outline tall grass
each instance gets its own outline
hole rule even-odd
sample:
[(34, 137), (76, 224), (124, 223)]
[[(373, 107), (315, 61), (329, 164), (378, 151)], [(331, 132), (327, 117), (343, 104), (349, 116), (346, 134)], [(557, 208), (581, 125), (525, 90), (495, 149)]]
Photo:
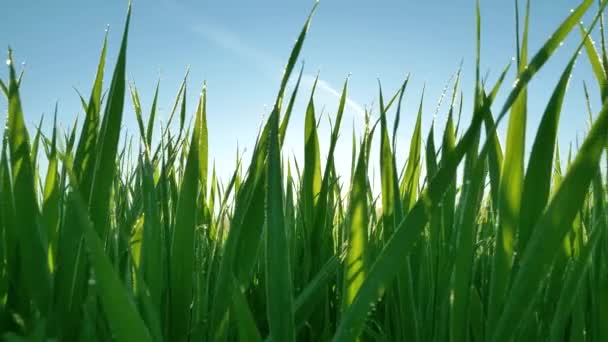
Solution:
[[(460, 124), (457, 103), (460, 73), (456, 76), (445, 128), (435, 121), (426, 135), (422, 130), (423, 110), (420, 105), (405, 165), (398, 165), (395, 138), (408, 79), (387, 102), (379, 86), (379, 120), (368, 124), (360, 137), (353, 136), (352, 174), (347, 185), (336, 171), (334, 152), (338, 143), (348, 88), (345, 82), (330, 136), (327, 158), (321, 156), (313, 86), (305, 118), (304, 162), (301, 169), (281, 154), (302, 71), (291, 93), (287, 89), (313, 16), (313, 8), (292, 50), (271, 113), (259, 134), (248, 165), (238, 157), (236, 169), (225, 184), (208, 165), (207, 93), (203, 86), (191, 127), (186, 126), (186, 81), (180, 87), (168, 124), (159, 130), (155, 121), (159, 86), (146, 116), (136, 87), (126, 87), (127, 45), (130, 12), (107, 94), (104, 98), (105, 39), (89, 100), (82, 99), (85, 120), (69, 132), (36, 130), (32, 141), (25, 124), (19, 91), (20, 82), (9, 51), (9, 79), (0, 86), (8, 101), (8, 116), (0, 158), (0, 325), (3, 339), (13, 341), (72, 340), (162, 341), (230, 340), (439, 341), (608, 341), (608, 180), (602, 170), (608, 144), (608, 63), (601, 14), (607, 1), (602, 1), (590, 27), (580, 26), (580, 42), (554, 88), (535, 135), (526, 137), (528, 84), (588, 11), (594, 1), (584, 0), (534, 55), (528, 55), (529, 3), (525, 11), (522, 36), (517, 38), (517, 79), (496, 116), (490, 111), (509, 67), (491, 88), (479, 79), (480, 14), (477, 6), (477, 63), (471, 122)], [(604, 103), (580, 145), (563, 167), (557, 141), (560, 113), (573, 67), (583, 49), (593, 69)], [(139, 146), (120, 140), (121, 124), (129, 94), (139, 128)], [(372, 192), (369, 168), (379, 162), (381, 194)], [(599, 22), (602, 45), (598, 52), (589, 35)], [(508, 114), (507, 135), (503, 146), (496, 129)], [(178, 131), (168, 129), (177, 111), (180, 122)], [(39, 172), (39, 155), (48, 160), (47, 169)], [(379, 160), (371, 160), (371, 149), (379, 149)], [(435, 130), (442, 130), (441, 141), (434, 142)], [(159, 143), (154, 145), (153, 133), (160, 133)], [(527, 161), (524, 148), (533, 147)], [(392, 130), (388, 120), (394, 114)], [(379, 146), (372, 143), (379, 134)]]

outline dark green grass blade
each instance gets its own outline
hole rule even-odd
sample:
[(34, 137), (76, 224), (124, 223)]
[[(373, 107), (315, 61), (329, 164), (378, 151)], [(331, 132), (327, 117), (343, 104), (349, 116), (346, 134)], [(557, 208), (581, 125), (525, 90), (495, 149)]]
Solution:
[(11, 62), (9, 67), (10, 75), (8, 106), (7, 134), (10, 160), (15, 211), (19, 216), (18, 246), (20, 255), (21, 278), (19, 286), (23, 287), (38, 309), (42, 312), (48, 311), (49, 300), (50, 280), (47, 259), (47, 250), (45, 234), (40, 224), (40, 214), (38, 206), (36, 187), (34, 183), (34, 171), (32, 162), (30, 158), (30, 149), (29, 138), (24, 119), (16, 76), (12, 61), (12, 52), (9, 51), (9, 58)]
[(190, 308), (193, 296), (193, 282), (195, 242), (195, 229), (197, 210), (197, 203), (199, 184), (199, 153), (202, 143), (203, 112), (204, 94), (199, 100), (196, 117), (185, 168), (179, 192), (177, 205), (176, 218), (171, 245), (170, 268), (170, 293), (171, 313), (170, 338), (174, 341), (187, 341), (190, 329)]
[(152, 341), (150, 334), (138, 312), (134, 303), (128, 294), (128, 290), (124, 287), (104, 251), (103, 244), (96, 233), (87, 215), (87, 211), (81, 196), (76, 194), (70, 198), (76, 210), (79, 224), (84, 228), (88, 255), (96, 277), (96, 284), (100, 302), (115, 339), (118, 341)]
[(574, 265), (566, 277), (562, 289), (562, 293), (558, 302), (556, 310), (550, 329), (550, 341), (559, 341), (559, 337), (566, 328), (568, 316), (574, 306), (576, 298), (580, 295), (581, 288), (584, 283), (585, 276), (589, 269), (595, 249), (603, 234), (601, 230), (595, 229), (591, 234), (578, 259), (574, 261)]

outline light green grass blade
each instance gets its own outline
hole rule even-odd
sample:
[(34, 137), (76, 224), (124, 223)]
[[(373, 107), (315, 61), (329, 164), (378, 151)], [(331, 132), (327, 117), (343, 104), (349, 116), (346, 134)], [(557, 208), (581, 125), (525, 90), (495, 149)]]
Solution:
[(361, 286), (366, 278), (369, 265), (368, 246), (368, 226), (369, 222), (368, 209), (367, 178), (367, 166), (365, 152), (365, 140), (361, 146), (350, 194), (350, 199), (347, 226), (347, 252), (344, 267), (344, 289), (342, 303), (342, 310), (347, 311), (355, 298)]
[(57, 106), (55, 112), (53, 130), (52, 134), (50, 152), (48, 158), (48, 164), (45, 181), (42, 204), (42, 219), (44, 223), (45, 231), (48, 241), (48, 246), (49, 250), (48, 254), (50, 271), (54, 273), (57, 242), (57, 232), (59, 223), (61, 206), (60, 199), (60, 187), (58, 166), (57, 153), (57, 143), (56, 139), (57, 131)]
[(578, 52), (575, 53), (563, 73), (548, 103), (544, 113), (533, 144), (523, 186), (521, 214), (519, 227), (518, 250), (524, 251), (532, 230), (548, 201), (551, 183), (552, 166), (553, 162), (552, 158), (556, 145), (560, 114), (568, 83)]
[(91, 208), (91, 219), (97, 232), (102, 239), (105, 239), (109, 229), (109, 213), (111, 198), (112, 183), (115, 177), (116, 161), (115, 161), (118, 145), (123, 113), (125, 93), (125, 75), (128, 31), (131, 14), (131, 7), (129, 4), (122, 41), (109, 92), (106, 106), (102, 122), (97, 145), (97, 154), (89, 204)]
[(505, 308), (496, 327), (492, 334), (492, 341), (508, 341), (512, 335), (516, 326), (532, 304), (532, 299), (537, 293), (543, 279), (554, 258), (563, 238), (570, 229), (573, 221), (579, 210), (579, 206), (572, 203), (582, 203), (593, 177), (597, 171), (598, 164), (608, 138), (608, 105), (605, 105), (599, 115), (557, 191), (535, 227), (529, 242), (529, 246), (523, 253), (521, 266), (514, 278), (512, 287), (505, 302)]
[[(527, 113), (527, 91), (524, 87), (515, 100), (511, 109), (507, 131), (504, 162), (501, 170), (498, 199), (499, 220), (498, 224), (490, 284), (487, 330), (489, 332), (493, 331), (495, 323), (502, 309), (509, 282), (515, 248), (516, 236), (518, 229), (522, 193), (524, 178), (524, 167)], [(518, 73), (520, 74), (526, 70), (528, 59), (528, 35), (530, 8), (530, 0), (527, 1), (522, 43), (518, 58)]]
[[(212, 305), (211, 320), (211, 330), (209, 335), (215, 338), (225, 336), (226, 330), (226, 314), (230, 304), (229, 300), (233, 285), (232, 281), (233, 273), (241, 281), (238, 275), (239, 271), (235, 270), (237, 262), (254, 263), (256, 258), (246, 254), (243, 258), (239, 258), (239, 253), (243, 253), (244, 249), (241, 242), (257, 252), (257, 245), (254, 240), (260, 241), (261, 235), (255, 231), (251, 232), (257, 235), (253, 241), (247, 235), (242, 233), (246, 211), (255, 203), (264, 203), (263, 199), (254, 201), (253, 192), (255, 186), (262, 174), (256, 168), (262, 169), (263, 165), (258, 166), (256, 162), (258, 146), (255, 147), (249, 174), (244, 184), (240, 185), (235, 201), (235, 214), (231, 221), (230, 228), (223, 250), (224, 253), (219, 265)], [(279, 90), (275, 106), (278, 110), (281, 104), (283, 96), (287, 83), (302, 47), (313, 15), (317, 5), (315, 3), (291, 52)], [(263, 131), (258, 144), (263, 143), (266, 138)], [(258, 208), (253, 208), (252, 213), (260, 217)], [(244, 269), (249, 270), (251, 266), (245, 264)], [(246, 270), (239, 273), (248, 274)], [(262, 188), (261, 194), (265, 195)]]
[(157, 83), (151, 108), (146, 131), (146, 140), (149, 146), (153, 145), (152, 144), (152, 140), (154, 127), (157, 108), (158, 94), (159, 93), (160, 79)]
[(93, 180), (94, 170), (97, 156), (96, 152), (99, 133), (99, 126), (102, 96), (102, 85), (103, 81), (107, 46), (107, 33), (104, 39), (96, 74), (88, 105), (81, 96), (81, 101), (86, 113), (75, 154), (74, 166), (74, 170), (79, 180), (84, 198), (88, 201)]
[(287, 106), (283, 119), (282, 119), (279, 131), (280, 137), (280, 143), (282, 147), (286, 134), (287, 129), (295, 101), (303, 73), (304, 68), (304, 64), (302, 64), (299, 75)]

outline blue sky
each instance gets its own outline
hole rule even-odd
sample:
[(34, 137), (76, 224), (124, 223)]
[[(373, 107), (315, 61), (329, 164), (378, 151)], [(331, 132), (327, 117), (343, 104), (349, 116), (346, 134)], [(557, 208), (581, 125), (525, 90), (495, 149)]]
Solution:
[[(210, 153), (224, 177), (233, 166), (237, 144), (251, 150), (259, 127), (274, 100), (284, 64), (313, 1), (266, 0), (262, 1), (134, 0), (127, 66), (129, 79), (139, 88), (145, 113), (149, 110), (156, 80), (161, 79), (159, 119), (165, 122), (184, 73), (189, 65), (189, 114), (194, 113), (195, 101), (204, 80), (208, 83), (208, 123), (210, 130)], [(326, 150), (329, 132), (328, 115), (334, 116), (338, 101), (337, 92), (350, 72), (349, 103), (343, 122), (342, 141), (337, 150), (339, 168), (345, 176), (350, 162), (350, 140), (353, 127), (360, 134), (363, 122), (362, 109), (368, 106), (377, 114), (377, 79), (381, 79), (386, 97), (395, 91), (409, 72), (412, 77), (406, 95), (398, 139), (400, 152), (406, 151), (423, 86), (426, 86), (422, 129), (427, 130), (433, 118), (438, 99), (448, 79), (463, 62), (464, 122), (470, 117), (474, 74), (475, 32), (475, 0), (431, 0), (425, 1), (395, 0), (323, 0), (319, 6), (301, 55), (306, 64), (304, 85), (290, 124), (285, 152), (299, 157), (302, 153), (304, 110), (314, 75), (320, 71), (321, 83), (315, 98), (319, 113), (325, 107), (320, 126), (322, 150)], [(55, 102), (59, 102), (59, 120), (65, 129), (77, 115), (82, 116), (75, 88), (87, 95), (90, 91), (106, 26), (110, 25), (107, 82), (117, 55), (128, 1), (52, 1), (10, 0), (3, 4), (3, 17), (0, 23), (0, 46), (12, 46), (17, 63), (26, 62), (22, 96), (26, 120), (31, 127), (45, 113), (48, 130)], [(482, 0), (482, 72), (491, 84), (515, 54), (514, 2), (504, 0)], [(588, 126), (582, 86), (583, 79), (590, 85), (593, 109), (599, 110), (599, 96), (586, 57), (582, 54), (572, 78), (562, 116), (559, 140), (563, 147), (581, 137)], [(530, 85), (528, 136), (530, 142), (553, 87), (581, 38), (575, 30)], [(530, 54), (534, 53), (580, 0), (533, 0), (531, 7)], [(137, 133), (132, 107), (129, 100), (123, 125), (133, 134)], [(500, 106), (515, 77), (511, 72), (497, 101)], [(436, 116), (437, 125), (443, 128), (447, 110), (445, 102)], [(0, 77), (6, 81), (9, 71), (3, 66)], [(6, 102), (2, 97), (0, 107), (5, 112)]]

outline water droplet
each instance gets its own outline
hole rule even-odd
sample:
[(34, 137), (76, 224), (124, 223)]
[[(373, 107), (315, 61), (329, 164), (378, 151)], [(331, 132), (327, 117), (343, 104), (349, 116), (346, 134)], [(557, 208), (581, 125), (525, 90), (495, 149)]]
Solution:
[(570, 9), (570, 13), (574, 13), (575, 10), (574, 9)]
[(562, 46), (563, 46), (563, 41), (559, 43), (560, 48)]
[(511, 60), (512, 61), (514, 62), (516, 59), (515, 57), (512, 57)]
[(11, 65), (11, 60), (10, 59), (6, 59), (6, 65), (9, 66)]

